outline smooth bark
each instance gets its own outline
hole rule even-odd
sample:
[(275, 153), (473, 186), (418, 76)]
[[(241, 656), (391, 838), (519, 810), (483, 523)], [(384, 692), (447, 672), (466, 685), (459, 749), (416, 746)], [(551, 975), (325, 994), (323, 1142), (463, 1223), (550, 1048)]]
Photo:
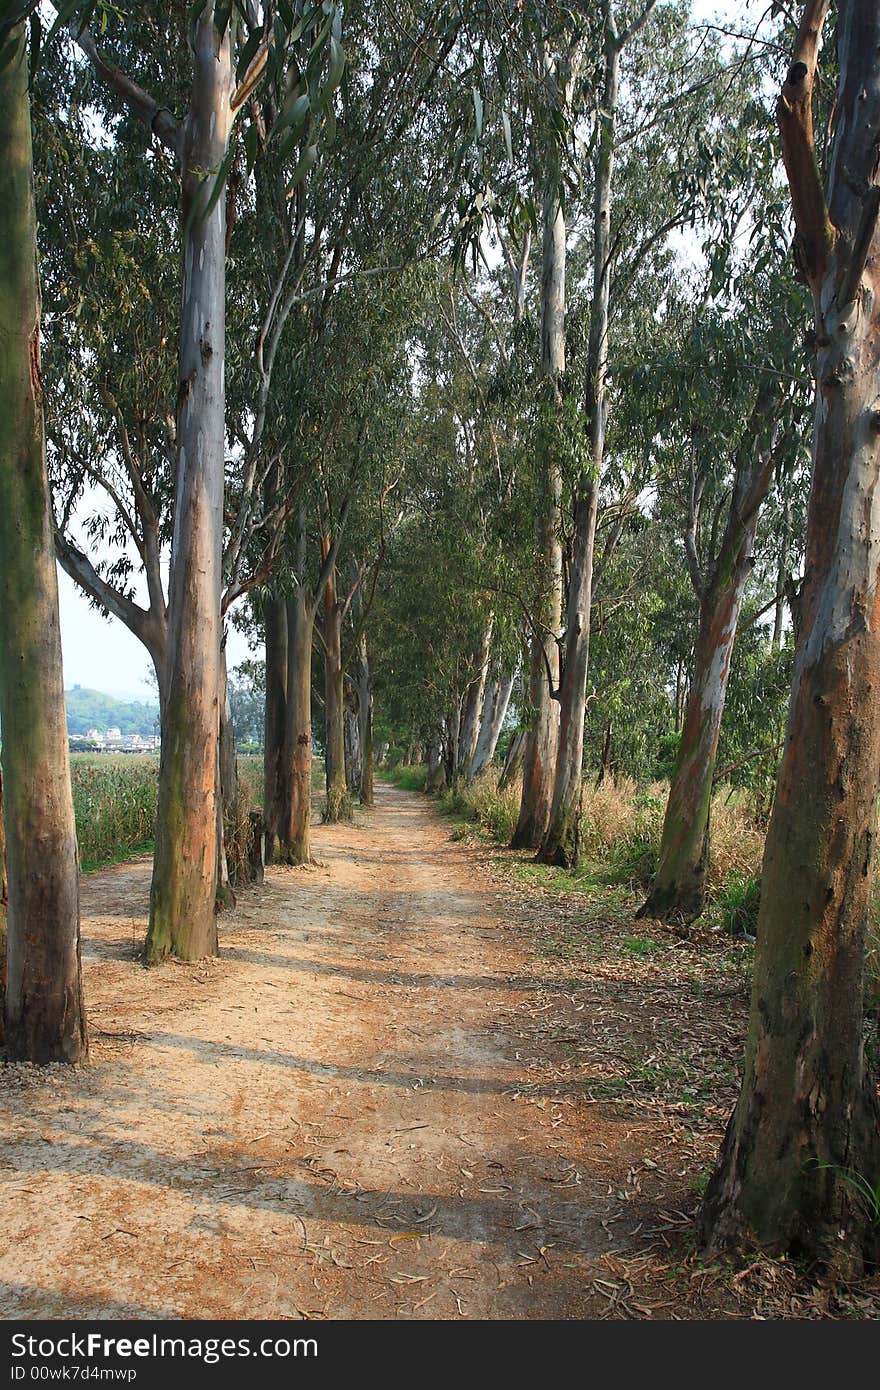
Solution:
[(772, 418), (779, 403), (771, 385), (760, 389), (737, 453), (732, 494), (723, 536), (709, 576), (704, 580), (697, 546), (695, 492), (692, 482), (690, 515), (684, 538), (691, 577), (700, 608), (700, 623), (689, 695), (662, 833), (658, 868), (649, 897), (638, 915), (661, 919), (694, 920), (704, 907), (709, 853), (710, 815), (715, 766), (730, 667), (745, 589), (752, 567), (755, 535), (760, 511), (770, 485), (775, 459), (774, 437), (780, 433)]
[(221, 192), (210, 211), (207, 205), (225, 155), (229, 136), (232, 75), (229, 25), (221, 41), (214, 26), (214, 5), (209, 3), (193, 24), (194, 75), (189, 112), (182, 135), (183, 289), (179, 351), (178, 454), (169, 591), (169, 687), (161, 754), (156, 840), (146, 953), (151, 962), (172, 954), (189, 961), (217, 952), (215, 889), (217, 878), (218, 685), (221, 631), (220, 607), (225, 447), (225, 198)]
[(593, 218), (593, 287), (588, 354), (588, 404), (590, 439), (589, 466), (578, 481), (574, 520), (574, 540), (569, 584), (563, 669), (560, 690), (560, 732), (549, 823), (541, 841), (539, 859), (574, 870), (579, 863), (581, 806), (583, 787), (583, 756), (595, 544), (599, 486), (603, 469), (607, 413), (607, 377), (611, 259), (611, 213), (621, 44), (614, 22), (611, 5), (605, 5), (605, 61), (597, 155)]
[(5, 38), (17, 48), (0, 73), (0, 472), (0, 718), (2, 724), (3, 810), (8, 885), (6, 1011), (6, 1046), (9, 1059), (39, 1063), (77, 1062), (88, 1054), (81, 976), (77, 846), (71, 793), (52, 514), (47, 480), (40, 359), (40, 308), (26, 39), (22, 26)]
[(485, 693), (482, 717), (476, 749), (468, 771), (468, 781), (472, 781), (488, 768), (493, 761), (499, 737), (504, 724), (514, 684), (515, 673), (490, 681)]

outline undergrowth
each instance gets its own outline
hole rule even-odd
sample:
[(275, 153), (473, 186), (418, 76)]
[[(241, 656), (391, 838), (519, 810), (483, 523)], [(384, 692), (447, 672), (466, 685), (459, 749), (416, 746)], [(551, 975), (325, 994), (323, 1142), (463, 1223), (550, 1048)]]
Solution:
[[(660, 782), (641, 787), (629, 778), (607, 779), (599, 787), (585, 782), (582, 805), (581, 836), (581, 866), (573, 873), (524, 859), (517, 867), (517, 876), (543, 888), (590, 893), (598, 888), (625, 887), (636, 895), (645, 891), (656, 871), (668, 785)], [(754, 808), (742, 792), (734, 796), (723, 787), (713, 800), (707, 915), (710, 924), (736, 935), (755, 935), (763, 835)], [(520, 796), (519, 784), (500, 791), (494, 770), (469, 785), (440, 793), (436, 803), (441, 813), (457, 821), (452, 833), (456, 839), (471, 834), (507, 846), (516, 826)], [(425, 790), (426, 767), (399, 766), (383, 774), (396, 785), (409, 790)]]

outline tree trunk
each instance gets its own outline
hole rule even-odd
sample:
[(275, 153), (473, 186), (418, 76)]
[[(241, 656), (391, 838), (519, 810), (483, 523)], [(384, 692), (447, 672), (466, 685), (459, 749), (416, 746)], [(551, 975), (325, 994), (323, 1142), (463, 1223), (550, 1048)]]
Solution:
[(0, 771), (0, 1045), (5, 1041), (5, 1004), (7, 973), (7, 887), (5, 841), (3, 816), (2, 771)]
[(359, 647), (358, 680), (358, 701), (359, 735), (361, 758), (360, 781), (360, 800), (362, 805), (373, 806), (374, 802), (373, 714), (373, 699), (366, 639), (366, 635), (362, 632)]
[(789, 503), (784, 509), (782, 531), (780, 538), (774, 611), (774, 625), (771, 645), (774, 651), (780, 651), (782, 644), (784, 620), (784, 609), (788, 576), (789, 553), (791, 534), (791, 507)]
[(53, 526), (46, 467), (39, 343), (40, 317), (27, 56), (24, 28), (18, 26), (5, 38), (16, 50), (0, 71), (0, 163), (3, 185), (0, 201), (0, 602), (0, 719), (2, 723), (3, 805), (8, 883), (6, 1014), (6, 1046), (9, 1059), (39, 1063), (76, 1062), (88, 1054), (81, 977), (77, 847), (70, 782)]
[(288, 864), (296, 865), (312, 863), (310, 844), (312, 744), (311, 729), (311, 706), (312, 648), (315, 611), (312, 600), (300, 583), (293, 599), (288, 600), (286, 621), (288, 666), (286, 681), (286, 717), (284, 755), (285, 786), (283, 800), (285, 819), (279, 830), (283, 857)]
[[(536, 628), (531, 644), (529, 691), (531, 718), (524, 748), (522, 793), (518, 821), (511, 842), (512, 848), (538, 848), (549, 823), (559, 735), (559, 710), (554, 696), (559, 680), (559, 654), (557, 641), (561, 620), (562, 588), (562, 553), (560, 537), (562, 482), (556, 433), (545, 422), (539, 433), (543, 487), (543, 506), (538, 519), (538, 553), (541, 572), (534, 616)], [(565, 312), (566, 228), (560, 197), (560, 172), (552, 160), (543, 201), (543, 259), (541, 293), (541, 342), (542, 370), (549, 396), (544, 409), (554, 411), (558, 406), (558, 380), (565, 370), (564, 316)]]
[(360, 766), (361, 762), (360, 741), (360, 724), (357, 700), (357, 690), (350, 681), (344, 683), (344, 753), (346, 785), (351, 796), (360, 795)]
[(458, 770), (458, 745), (460, 722), (460, 705), (445, 721), (445, 735), (442, 741), (443, 764), (445, 785), (451, 789), (455, 786)]
[(218, 691), (219, 709), (219, 783), (220, 789), (218, 825), (219, 830), (217, 902), (219, 907), (231, 907), (235, 905), (234, 887), (248, 880), (248, 861), (247, 846), (242, 839), (242, 828), (239, 824), (239, 785), (237, 759), (229, 694), (225, 645), (221, 651)]
[(429, 794), (444, 790), (446, 773), (442, 753), (442, 743), (439, 735), (430, 740), (428, 748), (426, 790)]
[(864, 1045), (864, 988), (880, 753), (880, 623), (878, 491), (880, 472), (877, 384), (880, 367), (880, 259), (877, 242), (876, 138), (880, 123), (880, 9), (873, 0), (841, 0), (837, 28), (839, 81), (828, 202), (824, 203), (812, 150), (812, 86), (824, 7), (808, 4), (777, 110), (800, 243), (817, 313), (816, 411), (805, 573), (787, 735), (765, 849), (749, 1029), (742, 1088), (703, 1207), (703, 1229), (709, 1245), (735, 1245), (752, 1240), (775, 1252), (792, 1252), (838, 1269), (879, 1255), (880, 1230), (866, 1194), (880, 1184), (880, 1108)]
[(579, 479), (574, 521), (574, 540), (567, 611), (564, 668), (560, 691), (560, 733), (550, 819), (539, 850), (539, 859), (574, 870), (579, 863), (580, 819), (583, 785), (583, 752), (598, 493), (603, 470), (607, 412), (607, 378), (611, 265), (611, 209), (614, 166), (620, 44), (609, 5), (606, 11), (604, 76), (593, 211), (593, 287), (588, 355), (588, 401), (590, 436), (590, 470)]
[(204, 173), (221, 169), (228, 144), (231, 88), (230, 25), (220, 42), (214, 24), (214, 5), (210, 2), (193, 24), (194, 79), (182, 150), (184, 246), (183, 292), (179, 351), (178, 448), (174, 527), (169, 584), (169, 692), (161, 754), (156, 841), (146, 953), (151, 962), (173, 953), (186, 961), (217, 953), (215, 890), (217, 878), (218, 679), (221, 635), (220, 600), (225, 448), (225, 198), (221, 193), (210, 212), (205, 211), (215, 180)]
[(344, 677), (341, 648), (342, 610), (337, 593), (336, 571), (334, 566), (327, 582), (324, 594), (324, 620), (323, 624), (325, 691), (325, 773), (326, 801), (324, 811), (325, 822), (334, 823), (351, 817), (351, 804), (345, 774), (344, 735)]
[(526, 740), (526, 731), (518, 728), (512, 739), (506, 755), (499, 780), (499, 790), (504, 791), (511, 786), (520, 772), (522, 765)]
[(734, 564), (723, 574), (702, 601), (693, 677), (662, 833), (658, 868), (649, 897), (638, 915), (663, 920), (690, 921), (700, 915), (704, 907), (709, 849), (710, 812), (714, 772), (728, 678), (744, 591), (751, 567), (753, 542), (757, 521), (757, 511), (744, 533)]
[(494, 623), (491, 615), (483, 632), (480, 650), (476, 655), (477, 675), (468, 688), (466, 696), (459, 741), (459, 767), (466, 780), (470, 780), (470, 769), (478, 741), (489, 663), (492, 634)]
[(564, 668), (560, 689), (560, 729), (550, 818), (537, 855), (543, 861), (573, 870), (579, 863), (581, 802), (583, 786), (583, 753), (587, 674), (588, 670), (593, 563), (598, 491), (596, 486), (591, 486), (579, 497), (576, 509), (574, 552), (570, 576)]
[(510, 702), (515, 675), (512, 673), (491, 683), (485, 694), (482, 720), (476, 750), (469, 769), (468, 781), (472, 781), (491, 765)]
[(264, 734), (264, 814), (266, 863), (274, 862), (286, 815), (285, 800), (285, 754), (288, 657), (287, 605), (284, 599), (272, 597), (267, 603), (264, 622), (266, 660)]

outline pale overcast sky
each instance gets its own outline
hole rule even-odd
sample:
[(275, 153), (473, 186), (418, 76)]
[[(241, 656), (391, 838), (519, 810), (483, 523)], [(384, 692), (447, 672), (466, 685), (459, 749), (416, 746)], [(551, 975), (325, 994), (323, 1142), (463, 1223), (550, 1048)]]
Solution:
[[(60, 604), (65, 686), (69, 688), (76, 684), (120, 697), (144, 699), (152, 698), (152, 689), (146, 679), (152, 665), (145, 649), (116, 618), (102, 618), (82, 595), (75, 584), (59, 569)], [(756, 21), (767, 8), (767, 0), (694, 0), (692, 11), (697, 20), (713, 19), (721, 14), (727, 22)], [(251, 654), (245, 639), (234, 630), (230, 630), (226, 646), (230, 669)]]

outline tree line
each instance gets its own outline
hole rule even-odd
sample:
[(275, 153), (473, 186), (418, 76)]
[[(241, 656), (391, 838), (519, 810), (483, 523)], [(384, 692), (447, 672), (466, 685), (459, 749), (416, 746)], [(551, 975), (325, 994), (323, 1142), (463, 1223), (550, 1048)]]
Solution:
[[(583, 775), (669, 778), (662, 844), (644, 915), (692, 921), (705, 899), (713, 788), (722, 776), (759, 787), (768, 824), (743, 1089), (702, 1208), (707, 1243), (759, 1243), (830, 1262), (869, 1255), (877, 1234), (857, 1187), (880, 1178), (880, 1110), (866, 1036), (865, 974), (880, 747), (875, 691), (878, 460), (875, 134), (880, 118), (880, 18), (870, 0), (811, 0), (793, 17), (773, 3), (758, 25), (695, 23), (685, 3), (413, 0), (398, 5), (280, 0), (142, 4), (127, 15), (102, 2), (2, 0), (0, 41), (0, 695), (8, 913), (6, 1051), (15, 1060), (78, 1062), (87, 1050), (55, 563), (145, 645), (155, 669), (163, 740), (146, 961), (194, 960), (218, 950), (218, 904), (230, 899), (225, 843), (237, 796), (232, 710), (263, 706), (265, 857), (296, 865), (309, 862), (313, 731), (320, 726), (329, 822), (372, 800), (376, 745), (426, 761), (430, 788), (474, 779), (504, 754), (499, 776), (522, 787), (513, 844), (569, 871), (578, 868)], [(233, 622), (265, 644), (265, 666), (230, 689), (224, 636)]]

